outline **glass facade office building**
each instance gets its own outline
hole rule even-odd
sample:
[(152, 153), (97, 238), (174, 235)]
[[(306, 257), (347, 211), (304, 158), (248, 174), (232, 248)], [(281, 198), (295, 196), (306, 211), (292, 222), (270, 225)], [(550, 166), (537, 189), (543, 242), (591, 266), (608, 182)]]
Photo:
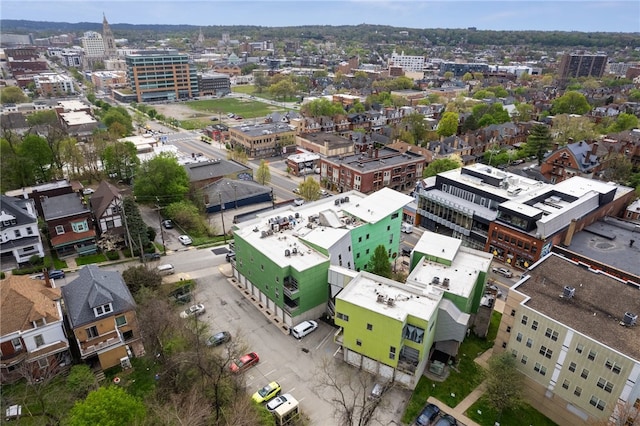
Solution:
[(196, 97), (199, 93), (196, 67), (192, 65), (187, 55), (172, 53), (163, 53), (162, 54), (126, 55), (127, 75), (127, 80), (131, 88), (136, 94), (137, 102), (172, 101)]

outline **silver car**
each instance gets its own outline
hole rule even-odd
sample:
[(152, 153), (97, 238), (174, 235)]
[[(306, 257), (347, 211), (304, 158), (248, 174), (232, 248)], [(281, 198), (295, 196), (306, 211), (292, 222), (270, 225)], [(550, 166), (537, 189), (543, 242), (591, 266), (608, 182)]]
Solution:
[(267, 403), (266, 407), (269, 411), (273, 411), (283, 404), (287, 401), (292, 399), (293, 398), (291, 394), (285, 394), (277, 397)]

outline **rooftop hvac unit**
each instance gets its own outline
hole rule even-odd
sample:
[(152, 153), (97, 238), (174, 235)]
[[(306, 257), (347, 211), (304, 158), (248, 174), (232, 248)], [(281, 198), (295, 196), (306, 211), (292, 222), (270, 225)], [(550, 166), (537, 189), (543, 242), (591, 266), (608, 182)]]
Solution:
[(390, 306), (394, 306), (395, 303), (395, 299), (393, 298), (388, 298), (386, 301), (387, 305)]
[(562, 297), (565, 298), (571, 298), (574, 296), (575, 292), (575, 288), (570, 286), (564, 286), (563, 291)]
[(449, 287), (450, 279), (448, 278), (444, 278), (442, 285), (443, 287), (448, 289)]
[(344, 198), (345, 201), (343, 202), (349, 202), (349, 197), (347, 196), (345, 197)]
[(299, 212), (296, 212), (294, 216), (297, 220), (300, 216)]
[(341, 200), (337, 199), (334, 201), (334, 205), (336, 206), (340, 205), (340, 201)]
[(267, 234), (267, 232), (263, 230), (262, 232), (261, 230), (261, 238), (266, 238)]
[(623, 319), (623, 322), (625, 326), (631, 326), (635, 325), (637, 321), (638, 315), (630, 312), (625, 312)]
[(377, 302), (380, 303), (384, 303), (385, 301), (385, 296), (382, 294), (378, 294), (377, 297)]
[(438, 276), (432, 278), (432, 284), (434, 285), (438, 285), (440, 280)]
[(293, 247), (292, 252), (294, 254), (298, 253), (297, 252), (297, 247)]
[(285, 254), (284, 252), (285, 257), (289, 257), (291, 254), (290, 250), (289, 249), (285, 249)]
[(274, 224), (272, 224), (272, 230), (275, 232), (279, 232), (280, 228), (280, 225), (276, 223)]

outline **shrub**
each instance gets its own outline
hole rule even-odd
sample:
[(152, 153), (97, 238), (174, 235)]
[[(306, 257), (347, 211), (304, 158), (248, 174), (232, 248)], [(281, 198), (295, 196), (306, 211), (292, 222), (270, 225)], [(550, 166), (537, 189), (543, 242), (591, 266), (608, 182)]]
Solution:
[(118, 251), (112, 250), (113, 251), (108, 251), (105, 253), (108, 259), (108, 260), (112, 261), (117, 260), (120, 258)]

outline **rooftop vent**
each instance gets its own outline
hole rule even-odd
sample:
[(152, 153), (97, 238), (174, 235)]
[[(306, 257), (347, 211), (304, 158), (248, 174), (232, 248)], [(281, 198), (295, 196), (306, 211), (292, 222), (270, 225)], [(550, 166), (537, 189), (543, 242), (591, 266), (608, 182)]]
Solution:
[(344, 202), (349, 202), (349, 197), (347, 196), (345, 197), (344, 198)]
[(625, 312), (622, 323), (621, 324), (628, 327), (635, 325), (637, 321), (638, 315), (630, 312)]
[(379, 303), (385, 303), (385, 296), (382, 294), (378, 294), (377, 296), (377, 300), (375, 300)]
[(444, 278), (442, 285), (443, 287), (447, 289), (449, 288), (450, 280), (449, 278)]
[(393, 298), (389, 298), (386, 300), (386, 304), (389, 306), (394, 306), (395, 302), (395, 299)]
[(285, 254), (284, 252), (285, 257), (289, 257), (291, 254), (290, 250), (289, 249), (285, 249)]
[(340, 205), (340, 199), (336, 199), (334, 202), (334, 203), (336, 206)]
[(438, 276), (432, 278), (432, 284), (435, 285), (439, 285), (440, 280)]
[(566, 298), (568, 299), (573, 297), (575, 293), (575, 288), (570, 286), (564, 286), (562, 295), (561, 296), (562, 298)]

